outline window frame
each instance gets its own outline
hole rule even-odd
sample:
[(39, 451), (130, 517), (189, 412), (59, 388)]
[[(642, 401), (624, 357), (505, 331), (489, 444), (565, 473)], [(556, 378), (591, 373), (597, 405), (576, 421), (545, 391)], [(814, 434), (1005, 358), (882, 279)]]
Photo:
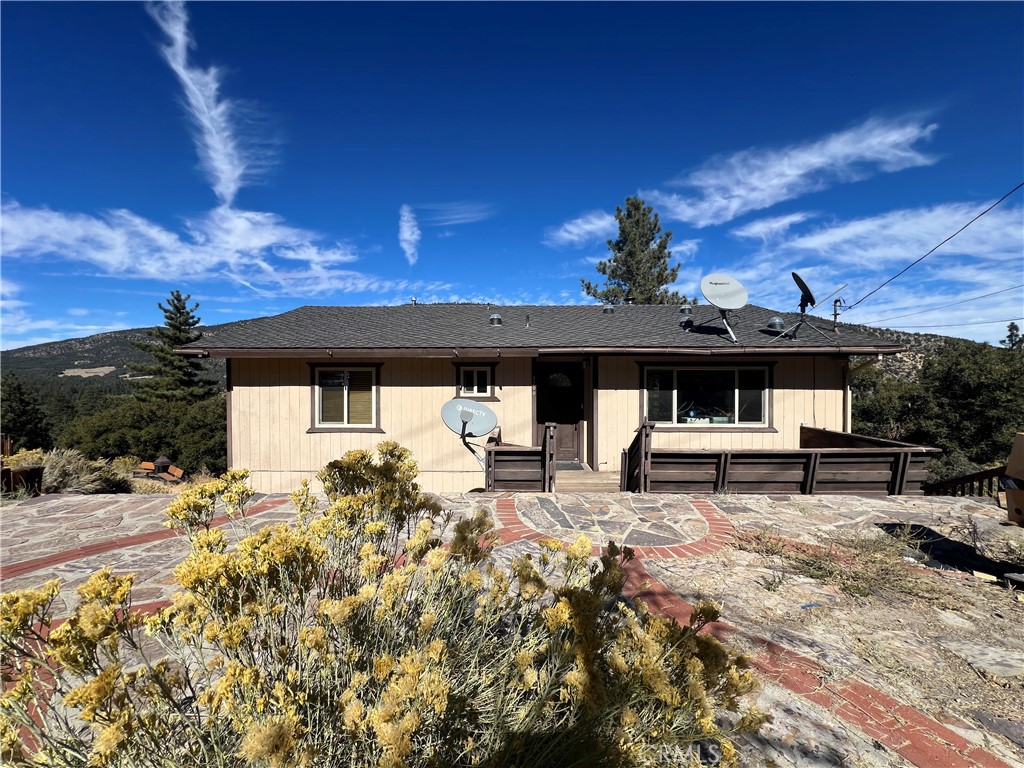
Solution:
[[(455, 370), (455, 397), (473, 400), (479, 402), (498, 402), (496, 379), (496, 373), (497, 363), (465, 362), (453, 363)], [(464, 372), (471, 371), (486, 371), (488, 384), (486, 394), (472, 393), (465, 393), (462, 385)]]
[[(648, 415), (649, 401), (647, 376), (649, 371), (669, 371), (673, 372), (672, 387), (672, 405), (673, 421), (653, 421), (658, 431), (665, 432), (768, 432), (775, 433), (773, 406), (773, 373), (774, 363), (766, 362), (762, 363), (723, 365), (679, 365), (651, 363), (641, 365), (641, 386), (640, 409), (642, 422), (650, 420)], [(733, 373), (733, 412), (739, 414), (739, 373), (746, 371), (762, 371), (764, 378), (762, 409), (763, 417), (762, 422), (734, 422), (718, 424), (704, 422), (688, 424), (678, 421), (678, 376), (682, 373), (690, 373), (700, 371), (728, 371)]]
[[(385, 433), (380, 424), (380, 376), (382, 364), (332, 362), (330, 363), (310, 363), (310, 387), (311, 411), (310, 426), (306, 433), (329, 433), (346, 432)], [(373, 422), (369, 424), (352, 424), (345, 422), (324, 422), (320, 420), (321, 406), (321, 392), (320, 377), (323, 372), (347, 372), (356, 371), (369, 371), (372, 377), (371, 386), (371, 412), (373, 416)], [(350, 404), (346, 396), (345, 401), (346, 412)], [(346, 391), (348, 386), (346, 379)]]

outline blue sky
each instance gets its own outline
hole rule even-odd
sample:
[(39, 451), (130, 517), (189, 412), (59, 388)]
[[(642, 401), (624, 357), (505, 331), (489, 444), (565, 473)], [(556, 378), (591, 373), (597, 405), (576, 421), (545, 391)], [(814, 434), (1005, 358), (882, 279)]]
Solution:
[[(789, 275), (797, 270), (821, 298), (847, 283), (839, 295), (851, 306), (1024, 180), (1024, 3), (493, 4), (213, 3), (156, 5), (80, 3), (3, 3), (0, 57), (2, 124), (2, 343), (5, 348), (161, 322), (156, 304), (175, 288), (193, 295), (207, 324), (287, 311), (302, 304), (390, 304), (410, 301), (587, 303), (579, 283), (606, 254), (616, 206), (637, 193), (655, 207), (672, 239), (681, 292), (693, 297), (704, 274), (726, 271), (745, 283), (754, 304), (795, 311), (800, 297)], [(998, 342), (1010, 320), (1024, 317), (1024, 189), (898, 279), (843, 314), (843, 320)], [(830, 316), (831, 300), (813, 312)]]

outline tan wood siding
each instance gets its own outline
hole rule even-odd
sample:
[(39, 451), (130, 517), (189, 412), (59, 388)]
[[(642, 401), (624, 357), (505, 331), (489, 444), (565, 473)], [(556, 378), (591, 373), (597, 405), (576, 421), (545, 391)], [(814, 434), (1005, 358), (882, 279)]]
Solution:
[[(799, 448), (799, 429), (801, 424), (842, 431), (844, 423), (844, 359), (821, 356), (812, 358), (784, 358), (773, 366), (771, 391), (772, 431), (758, 430), (740, 431), (728, 430), (676, 431), (654, 430), (654, 448), (689, 450), (751, 449), (756, 450)], [(706, 359), (659, 359), (624, 356), (601, 359), (597, 388), (598, 412), (599, 458), (606, 468), (616, 467), (622, 449), (629, 445), (641, 420), (642, 392), (639, 362), (655, 365), (703, 365), (726, 366), (740, 362), (741, 358), (710, 361)], [(742, 358), (743, 363), (756, 362), (749, 358)]]
[[(368, 360), (235, 359), (232, 363), (233, 396), (230, 417), (233, 433), (233, 465), (252, 469), (255, 486), (263, 492), (290, 492), (305, 478), (312, 478), (321, 467), (352, 449), (372, 449), (383, 440), (394, 440), (411, 450), (421, 469), (420, 481), (425, 489), (439, 492), (462, 491), (485, 485), (481, 465), (439, 419), (441, 406), (455, 395), (455, 368), (449, 359), (399, 359), (385, 361), (379, 372), (380, 432), (307, 432), (311, 425), (311, 380), (309, 363), (346, 365), (380, 363)], [(532, 444), (532, 401), (529, 358), (498, 360), (495, 375), (497, 401), (486, 403), (495, 410), (505, 442)], [(469, 441), (484, 444), (484, 438)]]
[[(349, 431), (307, 433), (311, 425), (311, 379), (309, 363), (347, 365), (378, 365), (380, 360), (343, 359), (331, 360), (237, 358), (232, 361), (231, 422), (234, 466), (252, 469), (257, 489), (266, 492), (292, 491), (303, 478), (312, 478), (321, 467), (352, 449), (371, 449), (384, 440), (394, 440), (411, 450), (421, 469), (420, 482), (426, 490), (440, 492), (461, 491), (484, 486), (484, 473), (479, 463), (440, 421), (440, 407), (456, 393), (456, 370), (452, 359), (388, 359), (379, 368), (378, 391), (381, 432)], [(823, 356), (816, 358), (785, 358), (773, 366), (772, 421), (776, 431), (654, 432), (654, 447), (669, 449), (778, 449), (799, 447), (800, 424), (841, 431), (844, 426), (844, 359)], [(617, 471), (622, 449), (630, 444), (641, 418), (640, 357), (610, 356), (600, 359), (596, 391), (598, 468)], [(504, 442), (530, 446), (535, 440), (531, 358), (510, 358), (497, 360), (458, 359), (459, 363), (495, 362), (495, 402), (486, 402), (496, 413)], [(647, 359), (652, 364), (675, 365), (679, 359)], [(684, 360), (686, 364), (709, 365), (707, 358)], [(712, 362), (719, 366), (739, 362), (738, 358)], [(484, 439), (470, 440), (481, 445)]]

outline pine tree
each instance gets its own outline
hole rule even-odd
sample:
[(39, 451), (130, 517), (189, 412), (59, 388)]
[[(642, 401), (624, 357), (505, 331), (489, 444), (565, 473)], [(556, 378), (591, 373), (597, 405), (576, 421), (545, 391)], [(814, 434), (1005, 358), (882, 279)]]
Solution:
[(43, 448), (48, 449), (52, 447), (50, 427), (43, 411), (40, 399), (35, 392), (25, 387), (17, 377), (12, 374), (5, 374), (0, 381), (0, 419), (2, 432), (12, 438), (12, 450)]
[(652, 304), (687, 303), (686, 297), (666, 288), (676, 280), (680, 267), (669, 267), (671, 231), (661, 231), (658, 214), (640, 198), (627, 197), (625, 209), (617, 206), (615, 216), (619, 226), (618, 238), (606, 241), (612, 257), (597, 263), (596, 270), (607, 278), (604, 287), (581, 279), (582, 288), (589, 296), (611, 304), (623, 304), (629, 299), (638, 304)]
[(147, 335), (154, 340), (149, 342), (135, 342), (134, 346), (152, 355), (157, 362), (150, 364), (132, 365), (133, 373), (137, 376), (144, 377), (137, 382), (136, 396), (144, 400), (177, 400), (194, 403), (216, 394), (217, 388), (213, 382), (203, 379), (204, 366), (197, 357), (178, 354), (175, 350), (200, 339), (202, 335), (196, 328), (201, 320), (195, 313), (199, 303), (188, 306), (190, 295), (183, 296), (179, 290), (173, 290), (170, 295), (166, 306), (158, 302), (165, 318), (164, 326), (147, 331)]
[(1021, 336), (1019, 326), (1014, 322), (1010, 322), (1007, 328), (1008, 333), (1005, 339), (1000, 342), (1001, 345), (1009, 349), (1024, 350), (1024, 337)]

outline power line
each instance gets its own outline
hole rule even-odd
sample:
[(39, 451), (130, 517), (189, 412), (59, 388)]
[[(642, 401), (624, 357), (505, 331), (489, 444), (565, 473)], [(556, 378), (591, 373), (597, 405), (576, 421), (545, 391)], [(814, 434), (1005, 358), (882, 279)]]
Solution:
[(1005, 289), (951, 303), (947, 303), (936, 305), (931, 308), (896, 316), (876, 320), (864, 321), (864, 324), (879, 323), (934, 311), (985, 298), (1009, 291), (1024, 287), (1023, 283)]
[(1008, 320), (992, 321), (983, 321), (960, 323), (943, 324), (933, 325), (915, 325), (903, 326), (896, 330), (901, 330), (907, 328), (934, 328), (957, 327), (969, 325), (1001, 324), (1019, 321), (1024, 321), (1024, 317), (1019, 318), (1012, 318)]
[(895, 275), (889, 278), (876, 288), (851, 305), (846, 307), (845, 311), (851, 310), (875, 293), (919, 263), (962, 232), (982, 217), (999, 205), (1014, 193), (1024, 187), (1023, 181), (1002, 197), (934, 247)]

